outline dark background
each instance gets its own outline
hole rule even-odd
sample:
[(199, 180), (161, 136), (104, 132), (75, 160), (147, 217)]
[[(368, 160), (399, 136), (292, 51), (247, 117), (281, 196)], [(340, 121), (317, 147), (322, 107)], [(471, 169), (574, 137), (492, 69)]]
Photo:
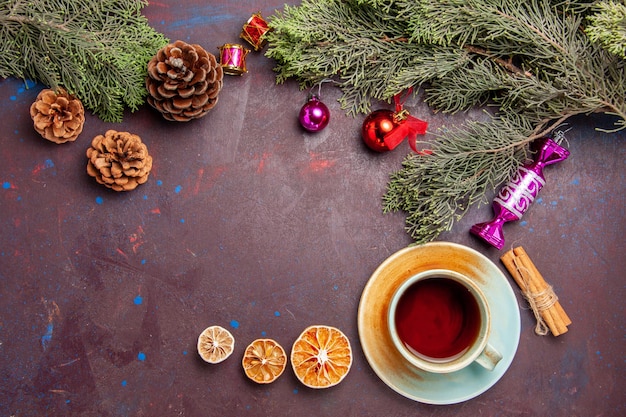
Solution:
[[(126, 115), (123, 124), (104, 123), (90, 114), (78, 141), (60, 146), (47, 142), (34, 131), (28, 110), (42, 86), (27, 88), (21, 80), (0, 80), (0, 223), (0, 416), (453, 416), (624, 416), (624, 270), (624, 135), (595, 132), (594, 126), (610, 126), (610, 117), (579, 117), (568, 126), (567, 143), (571, 158), (546, 169), (547, 184), (521, 222), (505, 225), (506, 247), (522, 245), (553, 287), (573, 321), (568, 333), (559, 337), (534, 335), (535, 320), (514, 283), (522, 320), (519, 348), (510, 368), (494, 388), (462, 404), (433, 406), (411, 401), (392, 391), (372, 372), (360, 347), (356, 322), (359, 297), (372, 272), (389, 255), (410, 244), (402, 213), (382, 215), (381, 200), (390, 173), (398, 169), (409, 149), (407, 143), (388, 154), (373, 154), (361, 143), (360, 128), (364, 116), (347, 117), (337, 103), (340, 92), (327, 84), (322, 89), (322, 100), (331, 109), (331, 125), (317, 134), (305, 133), (296, 118), (308, 95), (294, 81), (276, 86), (272, 61), (253, 50), (246, 59), (249, 72), (241, 77), (226, 76), (217, 106), (206, 117), (187, 123), (169, 123), (148, 106)], [(350, 373), (340, 385), (326, 390), (310, 390), (298, 382), (290, 368), (272, 385), (255, 385), (244, 376), (240, 363), (245, 345), (262, 336), (276, 339), (288, 351), (301, 330), (314, 323), (339, 327), (351, 340), (355, 360)], [(142, 10), (155, 28), (171, 39), (201, 44), (214, 55), (223, 43), (246, 43), (238, 37), (243, 24), (257, 10), (269, 18), (284, 1), (160, 0)], [(148, 182), (129, 193), (113, 193), (87, 176), (85, 151), (93, 137), (110, 129), (135, 133), (146, 143), (155, 163)], [(212, 323), (227, 327), (236, 338), (235, 354), (219, 365), (204, 364), (196, 353), (197, 335)], [(461, 243), (480, 251), (498, 264), (501, 253), (468, 234), (470, 225), (491, 218), (490, 205), (473, 208), (460, 223), (438, 239)], [(450, 116), (434, 114), (416, 98), (405, 103), (413, 115), (428, 120), (430, 132), (482, 116), (480, 111)], [(381, 102), (373, 108), (391, 107)]]

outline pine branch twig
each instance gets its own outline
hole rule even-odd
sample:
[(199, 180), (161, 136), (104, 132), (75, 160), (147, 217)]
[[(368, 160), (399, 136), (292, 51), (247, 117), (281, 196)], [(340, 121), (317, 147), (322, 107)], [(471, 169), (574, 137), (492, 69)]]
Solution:
[(146, 94), (145, 83), (147, 61), (163, 46), (167, 43), (167, 39), (150, 27), (141, 10), (148, 2), (144, 0), (60, 0), (52, 2), (44, 0), (0, 0), (0, 77), (12, 76), (26, 80), (34, 80), (54, 89), (62, 86), (81, 100), (85, 107), (93, 111), (105, 121), (118, 122), (122, 120), (124, 107), (135, 110), (144, 103)]
[(303, 87), (326, 78), (336, 78), (343, 93), (340, 103), (352, 115), (369, 112), (371, 100), (388, 100), (408, 88), (423, 89), (425, 102), (435, 111), (453, 113), (488, 104), (496, 109), (488, 122), (468, 122), (454, 129), (433, 134), (432, 155), (408, 155), (400, 170), (392, 174), (383, 201), (384, 212), (401, 210), (407, 213), (407, 231), (418, 243), (432, 240), (459, 220), (470, 205), (485, 202), (485, 194), (505, 181), (525, 159), (531, 141), (547, 135), (572, 116), (602, 112), (616, 115), (615, 131), (626, 129), (626, 79), (625, 60), (585, 34), (585, 23), (604, 28), (599, 39), (622, 45), (621, 38), (608, 36), (607, 23), (625, 20), (606, 11), (622, 11), (611, 1), (591, 2), (584, 0), (401, 0), (303, 0), (299, 7), (286, 6), (268, 20), (274, 31), (266, 35), (270, 45), (265, 55), (276, 60), (277, 83), (292, 77), (299, 79)]

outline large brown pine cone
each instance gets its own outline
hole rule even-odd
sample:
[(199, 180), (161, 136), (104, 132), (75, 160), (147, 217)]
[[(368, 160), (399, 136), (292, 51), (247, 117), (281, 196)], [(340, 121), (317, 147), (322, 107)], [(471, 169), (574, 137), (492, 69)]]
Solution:
[(150, 105), (162, 113), (165, 119), (173, 121), (187, 121), (204, 116), (211, 109), (215, 106), (218, 100), (218, 94), (222, 87), (223, 71), (215, 56), (205, 51), (200, 45), (186, 43), (179, 40), (160, 49), (148, 64), (148, 76), (146, 80), (146, 86), (149, 93), (147, 100)]
[(146, 182), (152, 167), (152, 158), (149, 154), (146, 146), (139, 136), (126, 132), (120, 132), (109, 130), (103, 135), (98, 135), (92, 140), (91, 147), (87, 149), (86, 153), (88, 160), (86, 173), (95, 178), (97, 182), (116, 191), (127, 191), (135, 189), (138, 185)]
[(33, 120), (35, 130), (43, 137), (48, 140), (59, 144), (76, 140), (83, 129), (85, 119), (84, 108), (80, 100), (74, 96), (69, 94), (62, 88), (58, 88), (56, 92), (50, 89), (44, 89), (38, 95), (35, 102), (30, 106), (30, 115)]

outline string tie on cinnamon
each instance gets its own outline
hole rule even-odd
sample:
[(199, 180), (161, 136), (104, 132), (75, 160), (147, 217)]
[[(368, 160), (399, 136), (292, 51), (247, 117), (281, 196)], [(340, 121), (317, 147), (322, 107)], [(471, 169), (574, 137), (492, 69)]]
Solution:
[(552, 286), (550, 285), (540, 291), (532, 291), (530, 282), (527, 278), (531, 272), (527, 271), (523, 274), (521, 271), (524, 267), (519, 260), (514, 258), (513, 262), (523, 282), (524, 286), (521, 290), (524, 297), (532, 310), (537, 321), (535, 328), (535, 333), (539, 335), (547, 335), (549, 328), (542, 316), (542, 312), (549, 310), (552, 307), (558, 302), (558, 297), (555, 293)]
[(551, 285), (547, 283), (539, 271), (526, 252), (522, 247), (517, 247), (505, 253), (501, 258), (501, 260), (518, 285), (523, 295), (532, 310), (537, 321), (535, 329), (535, 333), (539, 335), (545, 335), (550, 331), (555, 337), (568, 332), (568, 327), (572, 322), (561, 305)]

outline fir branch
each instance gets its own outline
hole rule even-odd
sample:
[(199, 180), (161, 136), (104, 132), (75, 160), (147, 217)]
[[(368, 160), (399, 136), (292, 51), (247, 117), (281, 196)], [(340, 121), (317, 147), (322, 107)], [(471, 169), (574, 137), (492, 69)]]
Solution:
[[(368, 5), (356, 8), (348, 2), (323, 0), (319, 1), (305, 1), (298, 7), (285, 6), (282, 12), (278, 11), (269, 21), (274, 30), (265, 36), (271, 46), (265, 54), (276, 60), (277, 83), (281, 83), (292, 77), (299, 78), (302, 89), (327, 78), (336, 77), (344, 95), (340, 101), (349, 114), (363, 113), (369, 110), (371, 99), (384, 100), (389, 98), (385, 84), (379, 80), (390, 78), (408, 64), (407, 59), (416, 55), (423, 55), (427, 53), (421, 45), (408, 43), (403, 25), (390, 16)], [(408, 48), (411, 52), (406, 54)]]
[(594, 42), (598, 42), (611, 53), (620, 57), (626, 59), (626, 4), (612, 1), (603, 1), (598, 3), (594, 7), (594, 14), (588, 17), (590, 24), (585, 30), (590, 39)]
[(167, 39), (150, 27), (141, 10), (148, 2), (144, 0), (60, 0), (52, 1), (0, 0), (0, 76), (36, 80), (53, 89), (62, 86), (82, 100), (85, 107), (92, 110), (104, 121), (118, 122), (122, 120), (124, 108), (128, 107), (133, 111), (143, 104), (146, 94), (145, 83), (147, 61), (163, 46), (167, 43)]
[(440, 233), (450, 230), (455, 222), (462, 218), (469, 206), (480, 203), (486, 203), (484, 195), (498, 184), (506, 180), (527, 157), (525, 147), (531, 127), (518, 118), (501, 117), (488, 122), (469, 122), (464, 128), (446, 132), (428, 145), (432, 150), (432, 155), (423, 155), (411, 154), (404, 160), (402, 169), (391, 175), (387, 192), (383, 199), (383, 211), (388, 212), (401, 210), (407, 212), (406, 229), (416, 243), (424, 243), (437, 237)]
[(530, 141), (546, 135), (573, 115), (603, 112), (617, 115), (616, 131), (626, 128), (626, 74), (624, 61), (591, 41), (584, 31), (584, 24), (593, 12), (596, 2), (587, 0), (304, 0), (299, 7), (287, 7), (268, 20), (275, 31), (268, 35), (269, 47), (266, 55), (276, 59), (277, 83), (292, 77), (299, 78), (302, 86), (332, 77), (338, 78), (343, 92), (341, 103), (352, 114), (369, 111), (370, 99), (387, 100), (410, 87), (424, 87), (426, 101), (435, 111), (456, 112), (487, 104), (495, 107), (493, 118), (487, 123), (468, 122), (455, 130), (437, 133), (431, 156), (409, 155), (405, 160), (402, 169), (392, 175), (384, 199), (384, 212), (400, 210), (407, 212), (407, 230), (418, 243), (431, 240), (461, 217), (469, 205), (483, 202), (485, 193), (505, 181), (525, 158)]

